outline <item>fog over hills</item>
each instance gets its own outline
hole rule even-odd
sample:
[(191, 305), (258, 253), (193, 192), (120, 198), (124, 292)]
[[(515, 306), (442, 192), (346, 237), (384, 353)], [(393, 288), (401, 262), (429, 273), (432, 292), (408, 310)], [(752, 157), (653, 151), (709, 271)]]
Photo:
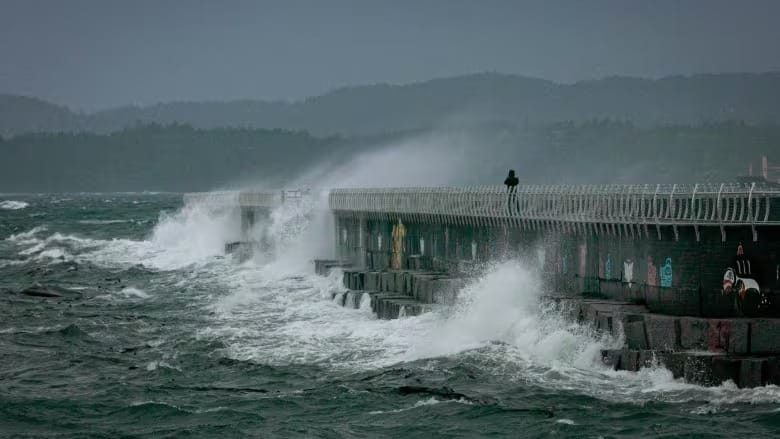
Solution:
[(107, 133), (142, 123), (185, 123), (197, 128), (232, 127), (272, 129), (305, 130), (315, 135), (371, 135), (390, 132), (427, 129), (452, 124), (459, 127), (496, 122), (525, 125), (564, 121), (581, 122), (599, 119), (626, 121), (645, 127), (669, 124), (697, 124), (719, 121), (742, 121), (750, 123), (780, 123), (780, 73), (707, 74), (651, 79), (616, 77), (565, 84), (522, 76), (487, 73), (438, 79), (404, 85), (379, 84), (339, 88), (325, 94), (294, 102), (249, 100), (214, 102), (172, 102), (143, 107), (126, 106), (90, 113), (81, 113), (34, 98), (0, 94), (0, 134), (7, 137), (26, 132), (66, 132), (81, 131)]

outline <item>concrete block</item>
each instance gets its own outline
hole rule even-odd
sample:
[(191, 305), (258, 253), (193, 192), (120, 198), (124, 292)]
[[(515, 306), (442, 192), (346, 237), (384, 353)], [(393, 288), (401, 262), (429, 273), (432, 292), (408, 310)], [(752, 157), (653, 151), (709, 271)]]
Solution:
[(380, 281), (379, 283), (380, 273), (375, 271), (370, 271), (365, 273), (365, 279), (364, 290), (375, 291), (379, 289)]
[(672, 372), (674, 378), (680, 378), (685, 376), (685, 365), (688, 354), (679, 352), (657, 351), (656, 354), (657, 358), (664, 367)]
[(654, 350), (665, 351), (677, 349), (679, 345), (679, 329), (678, 320), (676, 317), (654, 314), (645, 314), (644, 320), (649, 347)]
[(683, 349), (698, 350), (707, 350), (707, 341), (708, 323), (707, 319), (688, 317), (679, 317), (680, 333), (680, 346)]
[(397, 272), (395, 272), (394, 281), (394, 291), (400, 294), (405, 294), (405, 290), (404, 279), (405, 272), (401, 271)]
[(686, 382), (701, 385), (712, 385), (713, 379), (712, 370), (713, 355), (696, 353), (685, 353), (684, 372), (684, 378)]
[(749, 388), (758, 387), (763, 384), (763, 369), (766, 363), (766, 359), (754, 358), (746, 358), (741, 360), (740, 366), (739, 381), (738, 385), (742, 388)]
[(750, 323), (751, 334), (750, 347), (750, 353), (755, 355), (758, 354), (780, 354), (780, 319), (757, 319)]
[(775, 356), (767, 358), (767, 365), (764, 378), (764, 382), (767, 384), (780, 385), (780, 357)]
[(586, 301), (582, 303), (582, 311), (584, 318), (584, 322), (596, 326), (597, 324), (597, 318), (598, 312), (597, 308), (594, 303)]
[(748, 344), (748, 333), (750, 325), (748, 321), (743, 319), (709, 319), (707, 336), (708, 350), (715, 352), (727, 352), (733, 354), (747, 354), (750, 346)]
[(739, 383), (740, 369), (741, 360), (729, 357), (724, 355), (722, 356), (714, 356), (712, 360), (712, 382), (706, 385), (719, 385), (729, 380), (737, 384)]
[(353, 272), (352, 279), (352, 284), (350, 288), (354, 290), (362, 290), (364, 289), (364, 285), (365, 273), (361, 271), (359, 272)]
[(621, 365), (622, 349), (611, 349), (607, 350), (601, 350), (602, 362), (607, 366), (611, 367), (615, 370), (619, 370)]
[(441, 278), (439, 279), (431, 280), (430, 286), (431, 292), (431, 299), (432, 303), (451, 305), (455, 304), (457, 297), (458, 288), (457, 287), (459, 279)]
[(407, 272), (405, 278), (404, 276), (405, 290), (406, 294), (412, 295), (414, 294), (413, 285), (414, 285), (415, 273), (411, 272)]
[(608, 313), (601, 312), (597, 314), (596, 319), (596, 328), (602, 332), (612, 334), (613, 324), (613, 316)]
[(639, 368), (639, 355), (638, 351), (634, 350), (624, 349), (621, 355), (620, 365), (622, 370), (633, 371), (637, 371)]
[(655, 352), (651, 350), (640, 350), (638, 356), (638, 367), (640, 368), (647, 367), (651, 367), (657, 359)]
[(647, 337), (644, 320), (627, 320), (624, 324), (625, 344), (629, 349), (640, 350), (644, 350), (648, 349)]

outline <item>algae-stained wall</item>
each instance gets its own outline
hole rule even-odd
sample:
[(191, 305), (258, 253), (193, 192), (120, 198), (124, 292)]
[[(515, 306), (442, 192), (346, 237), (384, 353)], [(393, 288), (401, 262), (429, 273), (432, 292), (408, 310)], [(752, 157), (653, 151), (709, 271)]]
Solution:
[[(692, 227), (680, 227), (675, 234), (673, 227), (662, 227), (658, 231), (654, 226), (631, 233), (581, 228), (577, 231), (553, 226), (524, 229), (506, 226), (484, 226), (420, 223), (403, 223), (401, 268), (456, 270), (466, 265), (512, 257), (522, 257), (529, 263), (536, 264), (547, 282), (547, 289), (555, 293), (589, 293), (614, 299), (645, 302), (655, 311), (685, 315), (728, 316), (734, 314), (734, 299), (721, 295), (723, 276), (727, 268), (734, 266), (738, 247), (742, 246), (742, 257), (750, 261), (751, 276), (757, 280), (763, 291), (770, 295), (780, 291), (780, 229), (769, 227), (760, 228), (755, 242), (750, 227), (727, 227), (725, 242), (718, 227), (700, 228), (698, 235)], [(352, 217), (338, 217), (340, 257), (367, 269), (390, 270), (393, 257), (393, 229), (399, 225), (397, 220), (359, 220)]]

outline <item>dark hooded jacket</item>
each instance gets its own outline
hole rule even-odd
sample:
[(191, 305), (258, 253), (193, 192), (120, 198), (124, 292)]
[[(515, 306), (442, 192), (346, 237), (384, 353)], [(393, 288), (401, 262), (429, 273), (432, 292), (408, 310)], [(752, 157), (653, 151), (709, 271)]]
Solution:
[(507, 187), (508, 191), (513, 192), (518, 184), (519, 183), (519, 179), (515, 176), (515, 172), (514, 170), (510, 170), (508, 175), (504, 182), (504, 183)]

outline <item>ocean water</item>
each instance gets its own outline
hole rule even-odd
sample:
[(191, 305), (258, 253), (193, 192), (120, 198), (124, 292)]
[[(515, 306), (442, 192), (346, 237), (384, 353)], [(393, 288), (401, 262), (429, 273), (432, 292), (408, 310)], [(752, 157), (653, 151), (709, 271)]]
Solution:
[[(276, 250), (240, 264), (222, 253), (222, 245), (239, 230), (236, 214), (213, 212), (201, 206), (182, 206), (179, 194), (93, 194), (89, 195), (0, 195), (0, 437), (594, 437), (774, 437), (780, 432), (780, 388), (737, 389), (732, 383), (706, 388), (682, 383), (660, 365), (637, 373), (611, 371), (598, 362), (599, 350), (621, 343), (569, 322), (539, 303), (536, 296), (545, 289), (531, 268), (516, 260), (497, 264), (463, 291), (455, 307), (391, 321), (377, 320), (366, 307), (346, 309), (331, 301), (331, 292), (342, 292), (338, 272), (328, 278), (314, 276), (311, 259), (327, 255), (332, 229), (317, 205), (279, 210), (254, 232), (276, 243)], [(18, 292), (35, 284), (61, 289), (61, 298), (31, 297)]]

